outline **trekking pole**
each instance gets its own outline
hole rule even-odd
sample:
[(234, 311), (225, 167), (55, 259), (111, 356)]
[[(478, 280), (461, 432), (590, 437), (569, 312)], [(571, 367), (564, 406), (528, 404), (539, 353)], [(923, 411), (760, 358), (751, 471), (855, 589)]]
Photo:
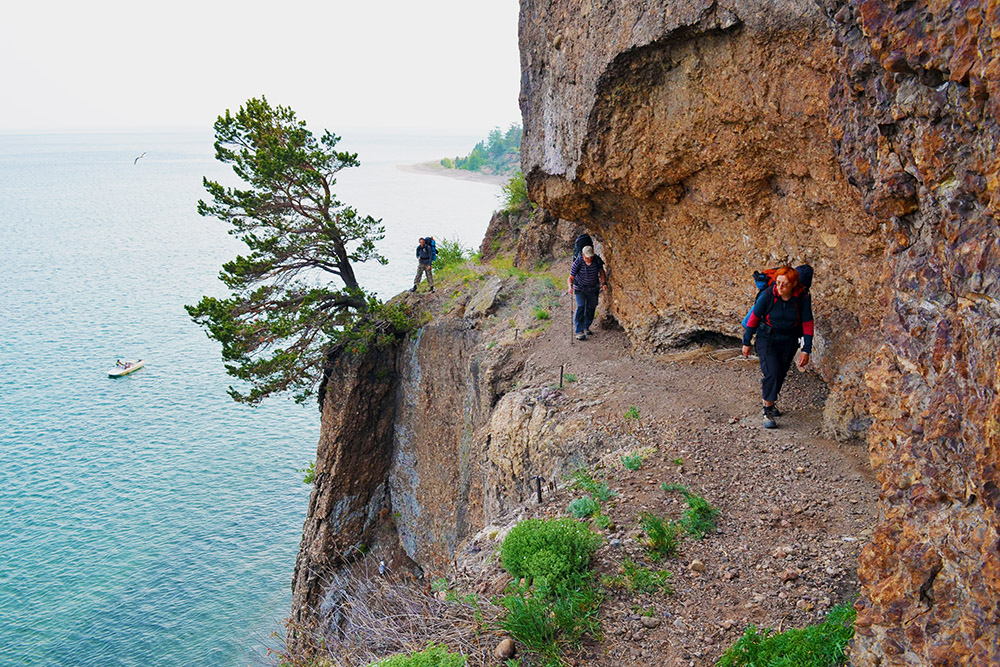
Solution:
[(571, 340), (570, 338), (571, 345), (575, 344), (575, 299), (573, 294), (571, 291), (570, 295), (570, 299), (571, 325)]

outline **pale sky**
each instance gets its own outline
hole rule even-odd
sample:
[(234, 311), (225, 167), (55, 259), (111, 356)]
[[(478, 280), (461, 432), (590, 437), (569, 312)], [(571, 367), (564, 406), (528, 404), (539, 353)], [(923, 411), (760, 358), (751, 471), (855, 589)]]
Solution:
[(33, 2), (17, 0), (4, 3), (0, 34), (0, 132), (98, 129), (207, 129), (226, 108), (236, 110), (247, 98), (264, 94), (272, 104), (291, 106), (314, 129), (394, 129), (482, 133), (520, 121), (518, 106), (517, 0), (238, 0), (177, 0), (167, 3), (115, 0)]

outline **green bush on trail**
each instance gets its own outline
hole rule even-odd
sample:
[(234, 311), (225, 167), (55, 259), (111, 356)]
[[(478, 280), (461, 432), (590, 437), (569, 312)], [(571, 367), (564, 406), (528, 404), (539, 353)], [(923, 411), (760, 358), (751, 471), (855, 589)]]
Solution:
[(589, 530), (588, 526), (568, 518), (554, 519), (527, 519), (517, 524), (506, 537), (501, 548), (501, 564), (514, 578), (526, 578), (533, 581), (543, 579), (547, 581), (548, 586), (553, 587), (573, 574), (586, 572), (592, 556), (600, 541), (600, 537)]
[(771, 628), (759, 631), (753, 626), (749, 627), (744, 634), (716, 663), (716, 667), (835, 667), (846, 663), (845, 647), (853, 636), (856, 613), (851, 603), (843, 603), (833, 608), (823, 623), (812, 625), (802, 629), (793, 629), (777, 634), (771, 634)]

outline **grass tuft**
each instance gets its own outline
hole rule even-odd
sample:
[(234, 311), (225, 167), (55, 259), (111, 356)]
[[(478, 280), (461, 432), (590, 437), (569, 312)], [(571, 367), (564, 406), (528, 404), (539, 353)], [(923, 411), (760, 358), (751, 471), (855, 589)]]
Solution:
[(638, 454), (630, 454), (621, 457), (622, 465), (627, 469), (633, 471), (639, 470), (643, 462), (642, 456)]
[(368, 667), (463, 667), (466, 663), (466, 657), (458, 653), (450, 653), (445, 646), (431, 643), (422, 651), (406, 655), (396, 655), (371, 663)]
[(647, 535), (646, 546), (651, 558), (658, 559), (673, 557), (678, 551), (678, 537), (680, 529), (676, 523), (649, 513), (642, 513), (639, 518), (641, 526)]
[(626, 557), (621, 567), (621, 572), (614, 576), (606, 576), (601, 580), (605, 585), (620, 587), (632, 592), (653, 594), (662, 592), (669, 595), (674, 593), (669, 583), (672, 574), (665, 570), (654, 570), (633, 562), (630, 558)]
[(594, 499), (600, 502), (606, 502), (618, 494), (611, 490), (605, 481), (598, 482), (586, 468), (579, 468), (568, 479), (570, 488), (577, 489), (589, 494)]
[(559, 655), (566, 647), (578, 647), (585, 635), (599, 636), (600, 630), (598, 614), (602, 598), (600, 590), (594, 586), (589, 573), (585, 575), (576, 575), (553, 589), (538, 588), (512, 584), (506, 595), (496, 601), (508, 611), (498, 625), (515, 639), (542, 657), (542, 664), (551, 667), (564, 665)]
[(679, 523), (689, 535), (700, 540), (708, 533), (715, 531), (717, 527), (716, 520), (719, 513), (718, 509), (710, 505), (706, 499), (692, 492), (682, 485), (662, 483), (661, 487), (664, 491), (673, 492), (680, 492), (684, 497), (688, 507)]

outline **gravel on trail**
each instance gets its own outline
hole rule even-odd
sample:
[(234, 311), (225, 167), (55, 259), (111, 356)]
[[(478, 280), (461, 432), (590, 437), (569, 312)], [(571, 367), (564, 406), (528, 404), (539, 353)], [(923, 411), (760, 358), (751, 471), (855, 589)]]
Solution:
[[(863, 442), (839, 443), (819, 435), (826, 386), (815, 373), (793, 369), (778, 401), (782, 413), (776, 430), (762, 429), (757, 361), (740, 357), (738, 348), (701, 348), (654, 356), (631, 352), (624, 332), (599, 328), (590, 339), (571, 345), (562, 331), (551, 330), (530, 343), (522, 387), (548, 387), (561, 366), (577, 378), (559, 390), (571, 398), (585, 398), (601, 443), (601, 458), (589, 462), (593, 477), (605, 480), (618, 495), (601, 507), (610, 522), (596, 555), (593, 566), (598, 575), (616, 576), (626, 558), (650, 568), (669, 570), (672, 593), (639, 593), (609, 586), (600, 614), (603, 638), (564, 656), (574, 665), (710, 665), (751, 626), (783, 630), (820, 622), (834, 604), (852, 600), (858, 589), (856, 565), (860, 548), (870, 536), (878, 494)], [(687, 506), (682, 494), (661, 489), (663, 483), (682, 485), (718, 509), (717, 530), (701, 539), (682, 538), (678, 555), (658, 562), (648, 556), (637, 517), (643, 512), (679, 520)], [(466, 558), (459, 584), (489, 595), (499, 595), (508, 581), (494, 555), (500, 536), (486, 534), (465, 550), (482, 556), (478, 563)], [(584, 493), (561, 485), (546, 492), (540, 505), (532, 498), (519, 510), (523, 516), (565, 516), (567, 504)], [(638, 471), (625, 468), (620, 458), (636, 452), (644, 458)]]

